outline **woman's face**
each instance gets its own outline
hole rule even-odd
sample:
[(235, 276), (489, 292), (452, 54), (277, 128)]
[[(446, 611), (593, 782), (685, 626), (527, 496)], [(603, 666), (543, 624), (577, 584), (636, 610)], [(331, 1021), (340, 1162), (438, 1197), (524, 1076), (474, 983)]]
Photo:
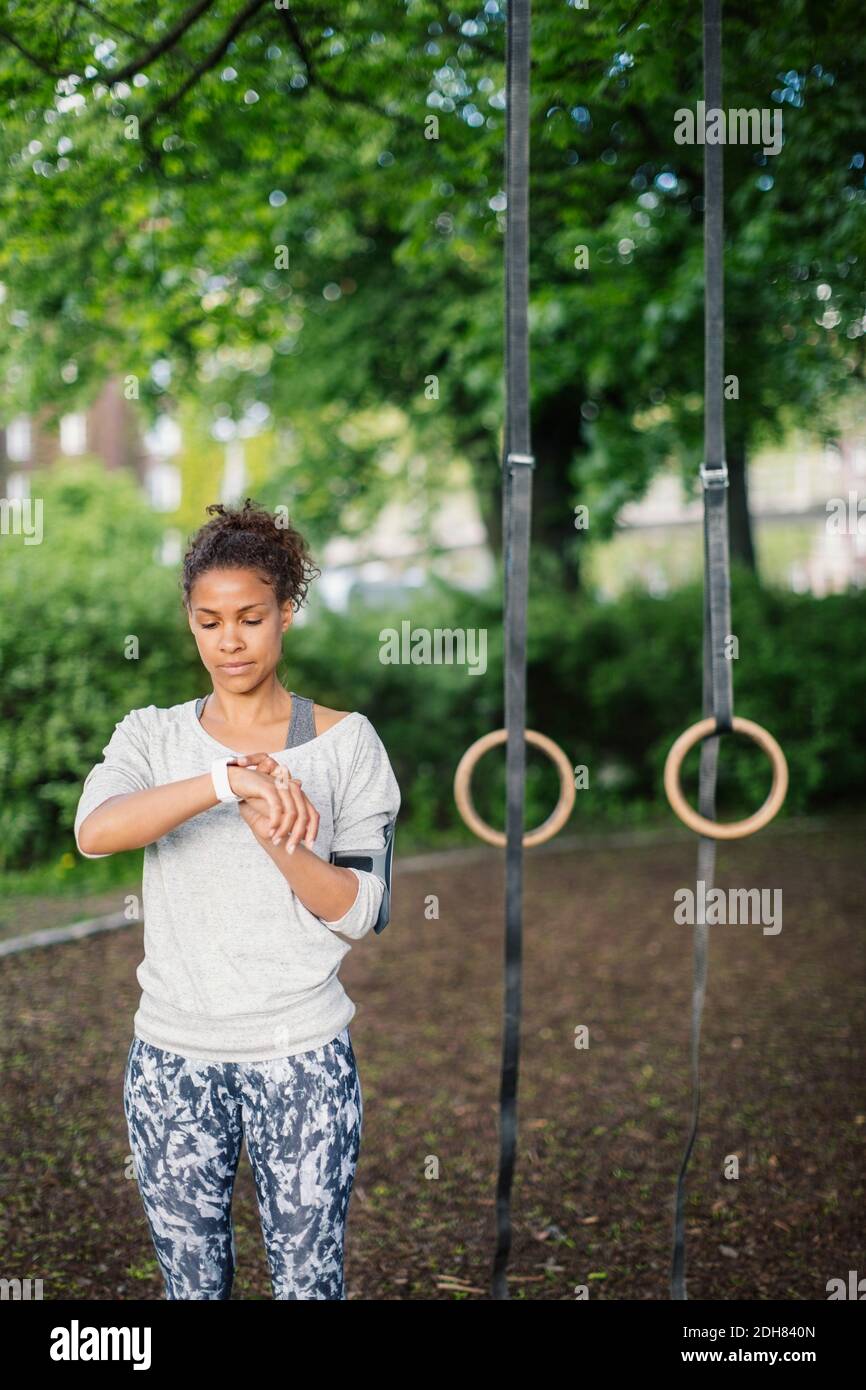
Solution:
[(197, 578), (190, 591), (188, 619), (203, 664), (210, 674), (215, 688), (243, 692), (255, 688), (276, 669), (282, 655), (282, 635), (292, 623), (293, 611), (290, 599), (280, 608), (273, 588), (252, 569), (211, 569)]

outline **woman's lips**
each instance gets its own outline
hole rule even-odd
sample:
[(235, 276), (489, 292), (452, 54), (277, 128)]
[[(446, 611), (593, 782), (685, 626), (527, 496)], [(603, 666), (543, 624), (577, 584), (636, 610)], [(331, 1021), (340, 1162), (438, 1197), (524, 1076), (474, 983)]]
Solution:
[(253, 662), (243, 662), (241, 663), (232, 663), (223, 665), (220, 669), (226, 670), (229, 674), (236, 674), (252, 666)]

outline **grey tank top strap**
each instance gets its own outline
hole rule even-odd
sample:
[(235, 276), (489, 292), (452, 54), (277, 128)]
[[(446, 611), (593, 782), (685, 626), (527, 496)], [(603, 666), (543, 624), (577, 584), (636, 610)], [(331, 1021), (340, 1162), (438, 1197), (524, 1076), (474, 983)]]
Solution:
[[(314, 710), (314, 701), (290, 691), (292, 698), (292, 712), (285, 747), (291, 748), (312, 740), (316, 738)], [(196, 716), (200, 718), (207, 697), (199, 697), (196, 702)]]
[(312, 740), (316, 738), (316, 733), (314, 711), (314, 701), (290, 691), (292, 698), (292, 713), (285, 748), (294, 747)]

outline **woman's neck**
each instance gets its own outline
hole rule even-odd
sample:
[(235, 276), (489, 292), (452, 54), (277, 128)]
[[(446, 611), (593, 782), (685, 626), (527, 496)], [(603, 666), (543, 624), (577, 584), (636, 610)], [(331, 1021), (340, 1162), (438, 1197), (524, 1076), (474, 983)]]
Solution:
[(258, 686), (246, 692), (235, 692), (215, 687), (212, 693), (207, 697), (201, 713), (210, 720), (239, 730), (275, 725), (289, 720), (292, 712), (292, 696), (273, 675), (269, 681), (264, 681)]

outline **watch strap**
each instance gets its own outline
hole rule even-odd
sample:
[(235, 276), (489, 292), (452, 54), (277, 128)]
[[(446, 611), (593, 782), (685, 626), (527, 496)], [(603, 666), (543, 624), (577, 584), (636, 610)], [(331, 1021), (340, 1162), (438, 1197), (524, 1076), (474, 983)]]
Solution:
[(233, 757), (222, 757), (215, 760), (211, 766), (211, 776), (216, 794), (220, 802), (235, 802), (242, 799), (233, 791), (230, 784), (227, 770), (230, 765), (238, 765)]

